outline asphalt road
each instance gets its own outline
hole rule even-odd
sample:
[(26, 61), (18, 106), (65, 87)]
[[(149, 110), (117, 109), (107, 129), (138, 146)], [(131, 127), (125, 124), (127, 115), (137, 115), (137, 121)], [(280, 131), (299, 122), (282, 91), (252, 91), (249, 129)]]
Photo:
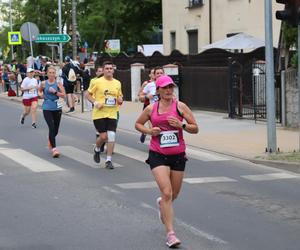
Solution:
[[(36, 249), (40, 250), (65, 249), (98, 249), (105, 250), (124, 249), (128, 250), (157, 249), (166, 249), (164, 229), (158, 218), (155, 201), (159, 194), (147, 165), (143, 163), (147, 153), (147, 142), (144, 146), (138, 142), (139, 134), (119, 129), (117, 136), (117, 145), (113, 160), (117, 167), (113, 170), (103, 169), (103, 162), (99, 165), (92, 162), (92, 150), (95, 137), (94, 129), (91, 122), (85, 122), (63, 115), (57, 143), (63, 155), (58, 159), (52, 159), (47, 147), (47, 127), (39, 110), (38, 129), (31, 129), (30, 119), (26, 118), (24, 126), (18, 123), (22, 107), (20, 103), (0, 99), (0, 249)], [(210, 249), (251, 250), (255, 249), (270, 250), (300, 250), (300, 176), (294, 173), (255, 164), (193, 148), (188, 163), (182, 191), (178, 200), (174, 203), (176, 219), (175, 224), (177, 235), (182, 241), (181, 249), (195, 250)]]

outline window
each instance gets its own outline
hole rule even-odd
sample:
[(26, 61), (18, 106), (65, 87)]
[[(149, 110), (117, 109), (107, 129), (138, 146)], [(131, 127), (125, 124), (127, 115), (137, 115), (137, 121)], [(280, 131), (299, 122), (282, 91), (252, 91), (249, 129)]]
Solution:
[(189, 0), (189, 8), (202, 6), (204, 3), (203, 2), (205, 1), (201, 0)]
[(198, 30), (189, 30), (191, 31), (187, 31), (188, 35), (188, 43), (189, 47), (188, 48), (189, 54), (197, 54), (198, 52)]
[(170, 32), (170, 50), (172, 51), (176, 49), (176, 32)]

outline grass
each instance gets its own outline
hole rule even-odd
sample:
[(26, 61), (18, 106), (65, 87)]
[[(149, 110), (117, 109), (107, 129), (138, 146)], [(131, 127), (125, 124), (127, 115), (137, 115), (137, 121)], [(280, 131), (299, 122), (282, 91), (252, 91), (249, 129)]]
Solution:
[(270, 154), (266, 156), (262, 157), (260, 157), (258, 158), (263, 158), (268, 160), (279, 161), (293, 162), (300, 163), (300, 152), (288, 152), (286, 153), (282, 153)]

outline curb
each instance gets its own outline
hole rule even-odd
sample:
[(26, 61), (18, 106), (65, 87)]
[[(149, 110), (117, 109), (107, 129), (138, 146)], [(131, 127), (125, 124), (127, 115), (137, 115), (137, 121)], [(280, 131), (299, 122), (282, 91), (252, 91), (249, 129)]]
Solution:
[(257, 164), (261, 164), (267, 166), (272, 167), (289, 171), (300, 174), (300, 163), (294, 162), (285, 162), (281, 161), (265, 160), (259, 160), (253, 159), (248, 161)]

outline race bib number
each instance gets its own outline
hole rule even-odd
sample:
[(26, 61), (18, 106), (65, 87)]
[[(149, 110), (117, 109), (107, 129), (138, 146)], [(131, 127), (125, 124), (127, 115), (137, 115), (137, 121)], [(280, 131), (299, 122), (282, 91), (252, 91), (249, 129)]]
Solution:
[(56, 104), (58, 109), (61, 109), (64, 105), (64, 100), (59, 98), (59, 99), (56, 100)]
[(116, 106), (116, 98), (112, 97), (106, 97), (105, 100), (105, 106)]
[(27, 92), (30, 94), (36, 94), (37, 93), (36, 89), (31, 89)]
[(177, 130), (173, 131), (164, 131), (160, 133), (159, 137), (160, 147), (162, 148), (166, 147), (170, 147), (179, 146), (179, 135)]

